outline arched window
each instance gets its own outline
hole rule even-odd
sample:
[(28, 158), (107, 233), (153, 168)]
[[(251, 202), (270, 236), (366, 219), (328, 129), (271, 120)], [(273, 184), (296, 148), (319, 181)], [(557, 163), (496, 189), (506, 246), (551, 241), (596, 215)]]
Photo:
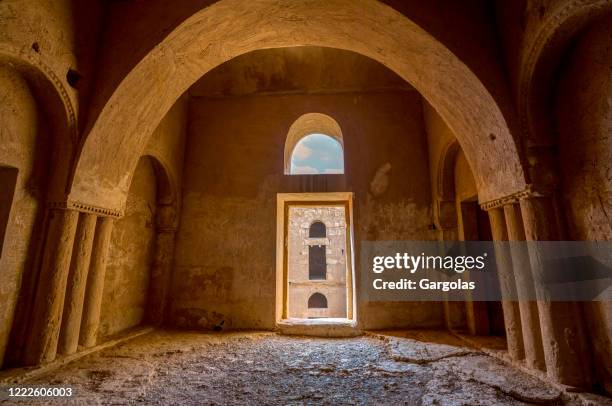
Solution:
[(317, 222), (312, 223), (309, 229), (309, 238), (322, 238), (326, 237), (326, 227), (324, 223), (320, 221), (315, 221)]
[(326, 115), (318, 113), (309, 113), (298, 118), (289, 129), (285, 146), (285, 164), (284, 173), (290, 175), (344, 174), (344, 167), (343, 139), (339, 125), (334, 119)]
[(310, 245), (309, 248), (309, 280), (325, 280), (326, 278), (327, 265), (326, 262), (326, 246), (322, 245)]
[(301, 139), (296, 145), (292, 153), (291, 158), (290, 174), (300, 175), (301, 174), (340, 174), (344, 173), (343, 151), (341, 145), (333, 138), (324, 134), (310, 134)]
[(327, 308), (328, 306), (326, 297), (322, 294), (317, 292), (317, 293), (312, 294), (308, 300), (308, 308)]

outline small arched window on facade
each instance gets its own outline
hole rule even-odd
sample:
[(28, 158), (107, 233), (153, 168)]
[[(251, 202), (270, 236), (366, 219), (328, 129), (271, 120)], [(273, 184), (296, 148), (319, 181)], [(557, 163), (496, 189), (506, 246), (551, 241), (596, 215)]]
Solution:
[(324, 223), (320, 221), (317, 221), (312, 223), (309, 229), (309, 238), (325, 238), (326, 236), (326, 227)]
[(328, 306), (327, 299), (323, 294), (317, 292), (317, 293), (312, 294), (308, 300), (308, 307), (309, 309), (314, 308), (320, 309), (329, 307)]
[(290, 127), (286, 140), (284, 158), (284, 174), (289, 175), (321, 175), (344, 174), (344, 164), (343, 141), (342, 133), (339, 125), (332, 117), (319, 113), (309, 113), (301, 116)]

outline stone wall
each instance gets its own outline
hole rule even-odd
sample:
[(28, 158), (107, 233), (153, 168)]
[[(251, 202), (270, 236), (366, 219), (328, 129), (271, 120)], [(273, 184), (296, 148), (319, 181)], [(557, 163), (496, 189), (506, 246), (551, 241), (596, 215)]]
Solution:
[(145, 315), (153, 253), (155, 232), (156, 188), (156, 178), (151, 159), (141, 158), (133, 178), (125, 213), (124, 217), (116, 221), (112, 234), (108, 257), (101, 316), (100, 332), (101, 336), (107, 336), (140, 324)]
[(33, 63), (38, 69), (42, 68), (45, 75), (52, 76), (60, 83), (74, 107), (77, 119), (86, 117), (88, 111), (87, 108), (95, 77), (98, 38), (104, 19), (105, 2), (101, 0), (94, 0), (83, 2), (68, 0), (59, 0), (51, 2), (40, 0), (30, 0), (26, 2), (18, 0), (5, 0), (0, 3), (0, 20), (2, 24), (0, 39), (1, 61), (6, 55), (19, 54), (28, 64)]
[[(274, 328), (275, 293), (276, 193), (283, 192), (318, 191), (350, 191), (355, 193), (354, 218), (356, 272), (360, 273), (359, 246), (362, 240), (406, 239), (421, 240), (432, 239), (427, 153), (421, 114), (421, 99), (417, 92), (385, 92), (337, 94), (247, 96), (228, 98), (193, 98), (191, 106), (184, 174), (182, 219), (177, 238), (171, 322), (181, 327), (210, 328), (221, 323), (228, 328)], [(308, 112), (321, 112), (337, 120), (343, 132), (345, 151), (345, 176), (340, 176), (344, 189), (303, 190), (300, 183), (283, 174), (283, 153), (287, 131), (295, 119)], [(358, 313), (364, 328), (377, 328), (442, 324), (441, 309), (430, 304), (390, 303), (367, 302), (359, 304)]]
[[(344, 207), (290, 207), (288, 217), (288, 265), (288, 318), (305, 318), (322, 317), (343, 318), (347, 317), (347, 290), (346, 229), (345, 212)], [(310, 280), (309, 275), (309, 250), (309, 246), (321, 246), (325, 249), (326, 269), (326, 280)], [(315, 293), (322, 293), (327, 300), (327, 308), (322, 309), (314, 308), (309, 308), (308, 300)], [(318, 221), (325, 224), (326, 235), (322, 238), (309, 238), (310, 225)]]
[[(187, 98), (183, 97), (171, 108), (154, 133), (134, 173), (126, 206), (124, 216), (116, 221), (112, 234), (106, 274), (100, 330), (100, 335), (110, 335), (141, 324), (149, 314), (151, 272), (154, 265), (157, 233), (157, 227), (174, 228), (178, 226), (178, 219), (170, 218), (165, 214), (160, 217), (158, 211), (159, 206), (170, 207), (171, 218), (180, 211), (179, 199), (184, 149), (186, 118)], [(155, 301), (164, 300), (160, 297), (154, 297)]]
[(454, 172), (455, 193), (457, 201), (472, 200), (477, 201), (478, 190), (477, 190), (472, 171), (465, 157), (463, 151), (459, 150), (455, 159)]
[[(612, 33), (612, 18), (606, 18), (580, 37), (574, 50), (569, 54), (566, 68), (561, 78), (557, 111), (559, 160), (562, 178), (562, 198), (569, 227), (569, 238), (575, 240), (605, 241), (612, 239), (612, 222), (610, 218), (612, 211), (612, 51), (610, 44)], [(597, 371), (608, 392), (612, 392), (612, 343), (610, 335), (612, 328), (612, 304), (608, 302), (594, 302), (585, 304), (587, 319)]]
[[(4, 204), (10, 205), (10, 213), (6, 219), (6, 231), (4, 241), (0, 241), (0, 365), (2, 364), (3, 356), (9, 338), (22, 281), (30, 282), (33, 277), (26, 272), (33, 264), (40, 241), (38, 234), (42, 215), (41, 205), (44, 200), (46, 175), (48, 171), (50, 137), (45, 132), (45, 126), (41, 125), (39, 111), (28, 84), (16, 71), (0, 65), (0, 124), (0, 167), (17, 169), (17, 177), (13, 192), (8, 182), (5, 190), (0, 190), (0, 198)], [(24, 306), (28, 306), (32, 294), (25, 285), (21, 300)]]

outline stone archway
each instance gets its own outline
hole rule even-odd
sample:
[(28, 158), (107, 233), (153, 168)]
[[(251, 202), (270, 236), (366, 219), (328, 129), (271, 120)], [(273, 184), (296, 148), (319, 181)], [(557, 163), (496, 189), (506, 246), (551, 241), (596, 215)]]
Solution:
[(551, 147), (556, 144), (555, 133), (555, 123), (550, 118), (555, 107), (550, 103), (557, 98), (550, 96), (555, 93), (560, 69), (563, 65), (564, 56), (580, 32), (608, 13), (612, 12), (612, 3), (605, 0), (581, 1), (577, 2), (565, 0), (550, 4), (543, 17), (539, 18), (533, 28), (528, 28), (526, 45), (522, 51), (518, 83), (517, 108), (524, 140), (526, 158), (530, 163), (531, 182), (541, 189), (550, 189), (557, 181), (558, 176), (551, 157), (555, 153)]
[(329, 136), (336, 140), (344, 150), (344, 144), (342, 132), (339, 123), (328, 115), (319, 113), (307, 113), (296, 119), (289, 129), (285, 143), (284, 156), (284, 174), (290, 174), (291, 158), (294, 150), (299, 141), (306, 136), (313, 133), (321, 133)]
[(454, 173), (455, 161), (458, 153), (461, 149), (457, 140), (454, 139), (443, 147), (438, 165), (436, 169), (436, 200), (434, 208), (436, 211), (435, 216), (438, 220), (439, 226), (442, 230), (455, 230), (457, 226), (457, 217), (455, 203), (455, 194)]
[(518, 99), (519, 111), (523, 121), (524, 130), (534, 144), (550, 144), (549, 122), (538, 121), (538, 117), (546, 117), (547, 100), (556, 77), (555, 72), (559, 67), (563, 54), (576, 34), (606, 13), (612, 11), (612, 4), (605, 0), (579, 2), (565, 1), (554, 4), (554, 9), (547, 13), (544, 20), (538, 26), (530, 37), (522, 57), (521, 70), (519, 74), (519, 95)]
[(75, 106), (76, 102), (46, 60), (42, 56), (26, 55), (2, 43), (0, 47), (0, 66), (7, 66), (23, 77), (30, 87), (31, 92), (37, 103), (37, 107), (44, 116), (49, 139), (53, 150), (52, 163), (53, 170), (48, 180), (48, 186), (46, 192), (46, 200), (53, 202), (60, 202), (64, 200), (67, 192), (66, 186), (70, 173), (71, 158), (74, 154), (78, 139)]
[(43, 237), (48, 223), (45, 217), (45, 203), (64, 200), (65, 187), (76, 138), (75, 117), (73, 103), (63, 85), (43, 57), (36, 55), (25, 55), (5, 44), (0, 44), (0, 72), (1, 90), (0, 114), (3, 128), (0, 144), (0, 170), (2, 174), (3, 214), (1, 219), (3, 231), (0, 241), (4, 254), (0, 253), (0, 285), (7, 287), (0, 294), (3, 309), (0, 316), (0, 366), (17, 365), (23, 348), (24, 337), (29, 327), (38, 277), (37, 268), (41, 260), (39, 254), (45, 242)]
[(517, 146), (504, 117), (494, 99), (472, 71), (443, 45), (407, 18), (390, 7), (373, 0), (318, 0), (286, 3), (267, 0), (255, 0), (245, 4), (236, 0), (222, 0), (197, 12), (182, 23), (148, 54), (138, 64), (124, 79), (110, 98), (89, 133), (75, 167), (70, 195), (71, 201), (120, 210), (124, 203), (131, 175), (152, 131), (177, 98), (199, 78), (214, 67), (241, 54), (258, 49), (312, 45), (337, 48), (356, 52), (381, 62), (413, 85), (436, 109), (457, 136), (475, 172), (482, 200), (487, 201), (525, 189), (526, 182)]

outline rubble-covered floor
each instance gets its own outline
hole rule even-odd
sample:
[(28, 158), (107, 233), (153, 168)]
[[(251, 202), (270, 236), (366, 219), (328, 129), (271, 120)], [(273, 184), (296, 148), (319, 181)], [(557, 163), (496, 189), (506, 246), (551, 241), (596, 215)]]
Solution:
[[(367, 335), (355, 338), (330, 339), (322, 338), (283, 336), (272, 333), (215, 333), (157, 331), (136, 338), (119, 346), (90, 355), (26, 384), (73, 385), (77, 395), (73, 400), (80, 404), (253, 404), (327, 404), (486, 405), (561, 404), (559, 392), (543, 382), (509, 367), (497, 360), (463, 344), (451, 335), (440, 332), (417, 332)], [(65, 404), (67, 400), (61, 399), (56, 404)]]

